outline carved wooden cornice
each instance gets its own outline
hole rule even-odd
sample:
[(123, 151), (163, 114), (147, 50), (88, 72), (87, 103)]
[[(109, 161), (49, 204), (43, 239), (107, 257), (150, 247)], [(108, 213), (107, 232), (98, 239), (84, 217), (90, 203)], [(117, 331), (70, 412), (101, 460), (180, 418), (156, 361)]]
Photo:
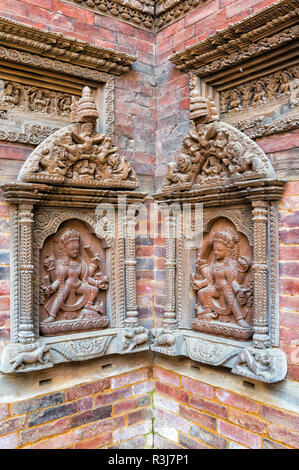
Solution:
[(186, 15), (191, 11), (210, 0), (147, 0), (143, 1), (137, 0), (68, 0), (72, 3), (88, 9), (105, 16), (113, 17), (131, 24), (137, 27), (151, 31), (158, 31)]
[(282, 0), (218, 32), (206, 39), (171, 56), (170, 60), (182, 71), (193, 71), (200, 77), (204, 78), (207, 83), (217, 89), (223, 89), (231, 87), (235, 84), (244, 82), (259, 74), (277, 70), (288, 65), (294, 65), (298, 60), (298, 45), (296, 41), (299, 35), (298, 17), (299, 13), (299, 0)]
[(51, 59), (63, 63), (71, 63), (70, 69), (78, 66), (102, 72), (118, 75), (129, 70), (130, 66), (137, 58), (123, 53), (119, 53), (107, 48), (93, 46), (86, 42), (75, 39), (56, 33), (48, 32), (38, 28), (20, 23), (6, 18), (0, 17), (0, 36), (1, 56), (7, 60), (14, 61), (14, 56), (17, 53), (8, 52), (12, 50), (22, 51), (20, 58), (28, 59), (32, 54), (42, 56), (41, 63), (47, 59)]

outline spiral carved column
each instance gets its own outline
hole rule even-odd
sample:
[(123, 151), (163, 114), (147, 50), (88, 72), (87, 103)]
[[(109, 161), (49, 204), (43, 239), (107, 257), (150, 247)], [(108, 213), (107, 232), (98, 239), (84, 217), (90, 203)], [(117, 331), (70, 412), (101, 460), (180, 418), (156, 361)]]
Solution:
[(167, 229), (166, 248), (166, 261), (165, 265), (166, 273), (166, 296), (167, 302), (164, 314), (164, 318), (163, 325), (169, 328), (173, 328), (176, 326), (175, 295), (175, 282), (176, 260), (176, 217), (173, 215), (168, 215), (166, 222), (168, 230)]
[(20, 343), (24, 344), (33, 343), (34, 341), (33, 310), (33, 273), (34, 271), (32, 237), (34, 216), (33, 215), (33, 206), (22, 204), (19, 208), (20, 253), (19, 265), (20, 277), (20, 321), (18, 338)]
[(252, 201), (253, 211), (254, 239), (254, 263), (253, 267), (254, 271), (254, 320), (253, 324), (254, 328), (253, 342), (253, 346), (257, 348), (267, 348), (271, 346), (268, 327), (267, 316), (267, 276), (268, 272), (267, 261), (267, 202), (261, 201)]
[(126, 269), (126, 293), (127, 313), (127, 317), (125, 321), (125, 325), (131, 327), (138, 325), (138, 313), (136, 295), (136, 256), (135, 237), (136, 215), (128, 215), (127, 217), (125, 245), (126, 251), (125, 265)]

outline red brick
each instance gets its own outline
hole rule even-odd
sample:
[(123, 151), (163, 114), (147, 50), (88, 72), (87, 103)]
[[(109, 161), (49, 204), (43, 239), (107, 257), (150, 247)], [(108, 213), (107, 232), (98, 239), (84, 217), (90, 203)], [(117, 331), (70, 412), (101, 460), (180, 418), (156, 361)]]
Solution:
[(273, 439), (284, 443), (290, 446), (295, 448), (299, 448), (299, 437), (298, 433), (295, 433), (281, 427), (277, 426), (273, 424), (269, 426), (269, 436)]
[(104, 434), (93, 439), (84, 441), (79, 443), (75, 445), (75, 449), (96, 449), (105, 446), (113, 441), (112, 433), (107, 433), (109, 434)]
[(154, 370), (154, 377), (161, 381), (173, 386), (178, 387), (180, 386), (180, 377), (176, 374), (170, 371), (161, 368), (155, 367)]
[(50, 0), (22, 0), (22, 2), (32, 5), (38, 6), (38, 7), (46, 9), (50, 9), (49, 6), (49, 4)]
[(96, 396), (94, 402), (96, 407), (97, 406), (111, 404), (117, 401), (122, 400), (131, 396), (131, 387), (127, 387), (110, 393), (102, 393)]
[(83, 398), (78, 400), (77, 404), (78, 412), (81, 412), (89, 410), (93, 407), (93, 402), (92, 397), (85, 397)]
[(295, 295), (298, 294), (299, 290), (299, 280), (293, 279), (283, 279), (283, 277), (280, 281), (280, 293), (283, 294)]
[(254, 434), (246, 430), (236, 426), (220, 420), (218, 422), (218, 432), (219, 434), (242, 444), (250, 448), (255, 449), (260, 449), (262, 446), (261, 441), (261, 437)]
[(120, 402), (121, 403), (114, 404), (114, 415), (120, 414), (139, 407), (142, 407), (150, 405), (151, 401), (151, 399), (149, 395), (145, 396), (144, 396), (124, 401)]
[(38, 21), (50, 26), (55, 25), (60, 27), (67, 31), (74, 31), (74, 23), (72, 19), (54, 12), (50, 12), (35, 6), (28, 5), (28, 16), (33, 20)]
[(106, 379), (97, 382), (89, 383), (78, 386), (71, 389), (67, 391), (67, 400), (71, 401), (85, 396), (101, 392), (110, 388), (111, 383), (110, 379)]
[(294, 214), (284, 216), (283, 218), (282, 215), (279, 219), (279, 223), (280, 227), (284, 228), (288, 228), (299, 227), (299, 211), (297, 211), (293, 213)]
[(199, 26), (200, 24), (200, 20), (218, 11), (219, 7), (218, 2), (218, 0), (214, 0), (201, 7), (197, 9), (193, 12), (186, 16), (185, 21), (185, 26), (188, 26), (196, 22)]
[(169, 397), (171, 397), (178, 401), (185, 403), (189, 402), (188, 401), (188, 395), (187, 393), (172, 386), (167, 385), (163, 383), (156, 381), (155, 386), (156, 391), (161, 393)]
[(225, 406), (216, 403), (199, 397), (191, 394), (190, 399), (190, 405), (203, 411), (206, 411), (211, 414), (225, 418), (227, 417), (227, 410)]
[(180, 405), (180, 416), (181, 416), (186, 419), (194, 422), (206, 428), (213, 429), (211, 430), (216, 430), (216, 419), (213, 417), (201, 412), (185, 406), (184, 405)]
[(277, 0), (265, 0), (267, 1), (262, 1), (262, 3), (260, 3), (256, 6), (252, 8), (252, 13), (254, 13), (260, 10), (261, 9), (266, 7), (274, 3)]
[(276, 450), (284, 449), (288, 449), (290, 448), (283, 445), (276, 442), (272, 441), (271, 440), (267, 438), (263, 438), (263, 449), (278, 449)]
[(3, 296), (1, 297), (0, 298), (0, 311), (8, 311), (10, 307), (10, 297), (8, 296)]
[(200, 382), (186, 377), (182, 377), (181, 379), (181, 383), (182, 387), (184, 390), (192, 392), (194, 394), (199, 395), (206, 398), (213, 399), (215, 394), (214, 391), (213, 387), (210, 386)]
[(297, 381), (299, 381), (299, 365), (289, 363), (288, 368), (287, 378)]
[(8, 406), (5, 404), (1, 405), (0, 406), (0, 420), (4, 420), (4, 419), (8, 418), (9, 414), (8, 410)]
[[(281, 151), (295, 147), (299, 147), (299, 132), (295, 132), (293, 133), (289, 133), (281, 135), (276, 135), (266, 139), (257, 141), (258, 145), (263, 149), (265, 153)], [(248, 0), (249, 2), (255, 0)], [(239, 1), (242, 3), (242, 0)]]
[(13, 434), (6, 435), (2, 437), (0, 437), (0, 449), (16, 449), (18, 446), (18, 437), (17, 433), (13, 433)]
[(10, 236), (8, 235), (0, 235), (0, 249), (9, 249), (10, 245)]
[(13, 145), (5, 145), (1, 144), (0, 147), (0, 159), (4, 159), (11, 160), (9, 159), (18, 160), (26, 160), (26, 159), (32, 152), (32, 148), (25, 148), (21, 146)]
[(299, 246), (280, 246), (279, 249), (279, 254), (280, 260), (290, 260), (299, 259)]
[[(241, 11), (244, 9), (244, 1), (242, 0), (238, 0), (233, 3), (229, 4), (226, 8), (228, 18), (230, 18), (236, 15)], [(262, 1), (263, 0), (247, 0), (246, 3), (246, 8), (254, 6), (258, 3)]]
[(244, 428), (259, 434), (265, 433), (268, 425), (267, 422), (249, 414), (243, 412), (236, 409), (230, 408), (228, 411), (228, 419), (232, 422), (241, 426)]
[(136, 257), (152, 257), (154, 253), (154, 247), (152, 246), (140, 246), (140, 245), (136, 247)]
[(20, 435), (21, 441), (21, 445), (24, 445), (30, 442), (34, 442), (46, 437), (66, 432), (70, 427), (69, 418), (62, 418), (64, 419), (57, 420), (45, 425), (39, 426), (34, 428), (28, 429), (21, 431)]
[[(299, 278), (299, 262), (284, 262), (279, 264), (279, 271), (280, 277), (288, 277)], [(299, 228), (298, 230), (298, 235), (299, 233)]]
[(258, 410), (258, 403), (255, 402), (249, 399), (221, 389), (217, 389), (216, 391), (216, 395), (219, 401), (226, 404), (242, 410), (250, 412), (255, 412), (255, 414)]
[(201, 21), (196, 24), (196, 36), (198, 36), (207, 31), (219, 29), (217, 25), (224, 23), (227, 18), (225, 10), (220, 10)]
[(298, 180), (296, 181), (292, 181), (287, 183), (285, 187), (284, 193), (284, 197), (285, 196), (299, 195), (299, 182)]
[(136, 382), (140, 382), (148, 379), (148, 370), (146, 369), (136, 371), (132, 372), (116, 377), (113, 377), (111, 381), (111, 388), (114, 389), (122, 387), (133, 384)]
[[(280, 318), (280, 325), (283, 327), (292, 328), (290, 329), (295, 329), (299, 330), (299, 317), (299, 313), (296, 313), (282, 312)], [(299, 337), (299, 331), (298, 332), (298, 339)], [(298, 296), (297, 299), (298, 301)], [(298, 308), (298, 303), (297, 306)]]
[(153, 410), (150, 408), (141, 408), (143, 409), (138, 409), (132, 412), (127, 415), (128, 419), (128, 425), (131, 425), (137, 423), (137, 422), (147, 420), (152, 418), (153, 416)]
[(298, 330), (293, 330), (289, 328), (280, 327), (280, 339), (282, 343), (289, 344), (293, 341), (298, 341)]
[(0, 218), (9, 217), (10, 213), (10, 206), (6, 203), (1, 203), (0, 206)]
[(174, 427), (178, 430), (183, 432), (188, 433), (189, 425), (188, 421), (185, 419), (167, 411), (157, 408), (155, 410), (155, 419), (160, 423), (164, 423), (170, 426)]
[(261, 405), (260, 410), (260, 415), (272, 423), (285, 427), (298, 432), (299, 430), (299, 415), (291, 414), (282, 410), (267, 406), (268, 405)]
[(30, 448), (35, 449), (60, 449), (71, 445), (81, 440), (82, 436), (82, 430), (80, 429), (76, 429), (66, 433), (62, 434), (58, 436), (53, 437), (49, 439), (44, 440), (38, 443), (34, 444), (31, 445)]
[(0, 8), (0, 12), (2, 10), (7, 13), (9, 12), (14, 13), (21, 16), (27, 16), (27, 5), (17, 0), (1, 0)]
[(119, 417), (108, 419), (90, 424), (88, 424), (82, 428), (83, 435), (83, 439), (87, 439), (98, 435), (113, 431), (113, 430), (121, 428), (126, 425), (125, 424), (125, 417), (123, 416), (119, 416)]
[[(95, 14), (90, 11), (84, 8), (80, 8), (58, 0), (50, 0), (50, 6), (49, 10), (79, 20), (88, 24), (93, 24)], [(37, 5), (41, 7), (43, 5)]]
[(299, 228), (294, 228), (296, 229), (284, 230), (280, 230), (279, 235), (280, 239), (283, 244), (297, 244), (299, 240)]
[(19, 430), (25, 428), (27, 419), (26, 415), (21, 417), (8, 419), (0, 422), (0, 435), (8, 434)]
[(0, 296), (7, 295), (9, 295), (10, 291), (10, 282), (8, 281), (1, 280), (0, 283)]
[(191, 449), (211, 449), (213, 448), (199, 441), (192, 438), (188, 435), (187, 435), (180, 433), (180, 438), (179, 436), (180, 442), (180, 443), (184, 448)]

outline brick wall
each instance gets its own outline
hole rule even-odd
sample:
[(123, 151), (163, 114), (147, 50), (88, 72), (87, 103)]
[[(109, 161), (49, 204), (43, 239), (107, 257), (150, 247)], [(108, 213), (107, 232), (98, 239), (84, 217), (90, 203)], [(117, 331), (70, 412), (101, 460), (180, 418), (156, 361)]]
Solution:
[(30, 399), (0, 405), (0, 449), (15, 448), (48, 449), (55, 449), (72, 448), (76, 449), (113, 448), (146, 448), (152, 446), (152, 394), (153, 384), (150, 378), (151, 372), (150, 368), (143, 368), (127, 373), (78, 385), (71, 388), (63, 389), (53, 393), (40, 395)]
[(299, 415), (284, 410), (227, 390), (221, 387), (216, 387), (209, 384), (157, 366), (154, 368), (155, 390), (154, 401), (155, 405), (154, 442), (156, 447), (167, 449), (181, 448), (196, 449), (237, 449), (241, 448), (258, 449), (276, 449), (299, 448)]
[[(207, 379), (195, 378), (184, 372), (171, 372), (173, 367), (170, 361), (168, 366), (154, 366), (154, 383), (148, 367), (91, 382), (84, 380), (71, 388), (58, 387), (49, 393), (32, 392), (32, 398), (8, 400), (0, 406), (0, 447), (5, 448), (31, 447), (36, 448), (90, 447), (165, 448), (271, 448), (298, 447), (298, 418), (279, 397), (287, 395), (285, 389), (272, 398), (276, 388), (270, 385), (266, 396), (253, 391), (250, 397), (240, 389), (233, 391), (226, 381), (216, 385)], [(174, 160), (180, 151), (181, 143), (189, 128), (189, 92), (187, 76), (177, 70), (168, 60), (169, 55), (190, 45), (270, 4), (275, 1), (248, 0), (245, 5), (243, 0), (213, 0), (154, 35), (112, 18), (108, 18), (60, 0), (1, 0), (0, 15), (106, 47), (138, 56), (131, 71), (116, 79), (115, 98), (115, 142), (132, 163), (141, 181), (141, 189), (151, 194), (159, 190), (167, 162)], [(299, 289), (298, 262), (298, 182), (292, 180), (297, 176), (290, 171), (297, 153), (299, 132), (266, 138), (258, 142), (274, 163), (279, 159), (281, 174), (289, 179), (280, 207), (280, 269), (281, 345), (288, 357), (288, 385), (293, 388), (298, 377), (298, 296)], [(145, 326), (160, 325), (166, 301), (165, 294), (165, 240), (159, 236), (149, 237), (147, 233), (139, 232), (137, 240), (137, 302), (141, 321)], [(1, 201), (0, 206), (0, 353), (9, 339), (9, 207)], [(0, 142), (1, 169), (13, 180), (33, 147)], [(209, 368), (210, 376), (223, 377), (221, 368)], [(152, 394), (155, 398), (154, 410), (151, 403)], [(152, 417), (154, 425), (152, 436)]]

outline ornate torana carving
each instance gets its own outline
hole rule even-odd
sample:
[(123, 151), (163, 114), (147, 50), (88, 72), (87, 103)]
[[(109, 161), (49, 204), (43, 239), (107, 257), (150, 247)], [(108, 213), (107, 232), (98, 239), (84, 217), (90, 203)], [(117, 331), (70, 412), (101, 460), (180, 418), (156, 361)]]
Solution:
[(72, 95), (65, 93), (59, 93), (47, 89), (35, 87), (30, 85), (24, 85), (16, 82), (4, 81), (5, 89), (4, 87), (3, 104), (8, 109), (12, 109), (16, 108), (22, 112), (31, 113), (31, 112), (59, 116), (63, 116), (67, 118), (70, 116), (72, 100)]
[(40, 332), (46, 335), (77, 330), (98, 329), (106, 327), (108, 323), (105, 313), (104, 301), (98, 298), (99, 291), (108, 289), (108, 278), (103, 273), (103, 253), (94, 251), (97, 247), (91, 247), (92, 240), (87, 238), (87, 233), (82, 233), (70, 227), (61, 229), (54, 238), (52, 244), (52, 250), (50, 250), (51, 244), (45, 245), (42, 251), (41, 259), (43, 266), (43, 274), (40, 281), (40, 291), (39, 300), (41, 308), (41, 315)]
[(135, 214), (127, 215), (126, 226), (125, 248), (126, 250), (125, 266), (126, 274), (126, 290), (127, 312), (127, 317), (125, 321), (126, 326), (138, 326), (138, 314), (136, 294), (136, 259), (135, 236), (136, 218)]
[(248, 339), (254, 331), (250, 325), (252, 321), (252, 309), (253, 293), (252, 276), (250, 272), (251, 263), (250, 250), (248, 246), (245, 254), (240, 255), (240, 238), (225, 221), (220, 219), (217, 223), (217, 228), (212, 229), (203, 242), (197, 261), (198, 274), (192, 275), (192, 286), (197, 292), (197, 298), (198, 302), (196, 306), (197, 319), (193, 321), (192, 326), (195, 330), (210, 332), (230, 337)]
[(40, 182), (56, 184), (65, 184), (73, 186), (94, 187), (109, 187), (136, 188), (138, 184), (136, 175), (125, 157), (119, 157), (118, 148), (113, 146), (112, 139), (105, 134), (96, 134), (96, 128), (97, 110), (89, 88), (85, 87), (79, 102), (73, 102), (72, 106), (71, 119), (74, 123), (56, 132), (40, 144), (32, 153), (23, 166), (19, 174), (19, 180), (26, 182)]
[(275, 175), (272, 167), (262, 151), (256, 144), (231, 126), (225, 123), (213, 123), (208, 126), (196, 123), (192, 120), (189, 136), (184, 139), (183, 143), (182, 152), (179, 156), (176, 162), (172, 162), (168, 164), (168, 170), (164, 186), (164, 190), (183, 189), (189, 189), (193, 186), (202, 188), (222, 185), (226, 186), (234, 182), (253, 179), (268, 178), (274, 178)]
[(247, 111), (252, 107), (259, 107), (267, 105), (282, 99), (292, 107), (297, 105), (299, 90), (298, 84), (299, 80), (299, 67), (295, 66), (290, 68), (279, 71), (253, 81), (248, 82), (236, 87), (232, 90), (225, 90), (220, 93), (221, 103), (221, 113), (236, 114), (242, 112)]

